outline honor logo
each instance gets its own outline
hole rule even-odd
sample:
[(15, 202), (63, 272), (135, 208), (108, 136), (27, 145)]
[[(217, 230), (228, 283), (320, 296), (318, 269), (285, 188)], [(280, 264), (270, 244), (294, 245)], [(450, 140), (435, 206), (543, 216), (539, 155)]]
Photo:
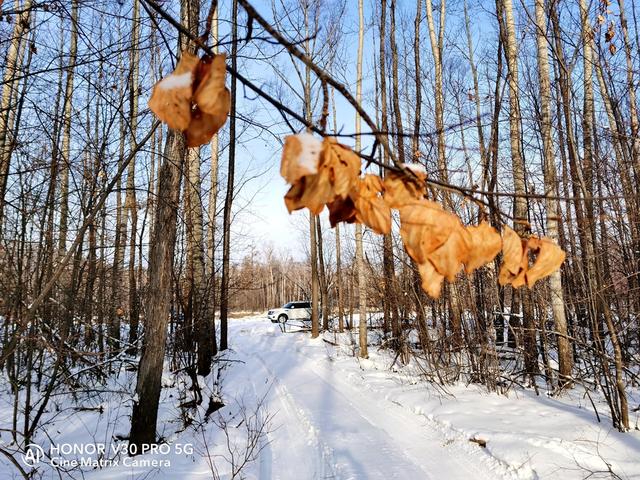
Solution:
[(23, 454), (22, 457), (24, 464), (30, 467), (35, 467), (44, 457), (44, 450), (39, 445), (31, 443), (27, 445), (26, 453)]

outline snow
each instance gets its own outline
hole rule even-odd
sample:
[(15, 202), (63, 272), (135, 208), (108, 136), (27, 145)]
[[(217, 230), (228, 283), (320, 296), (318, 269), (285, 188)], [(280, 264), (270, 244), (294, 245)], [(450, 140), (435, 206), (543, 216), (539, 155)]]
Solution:
[[(200, 407), (190, 410), (191, 426), (183, 428), (184, 412), (178, 406), (192, 397), (190, 377), (170, 372), (168, 363), (163, 378), (158, 434), (167, 440), (166, 451), (128, 457), (122, 452), (107, 458), (116, 459), (119, 464), (73, 471), (73, 477), (94, 480), (121, 479), (206, 479), (217, 475), (228, 480), (248, 450), (250, 461), (243, 467), (242, 476), (249, 479), (489, 479), (584, 478), (596, 471), (592, 478), (610, 478), (609, 470), (624, 479), (640, 478), (640, 432), (620, 433), (612, 429), (601, 398), (591, 393), (604, 422), (598, 424), (590, 402), (578, 387), (559, 399), (513, 388), (508, 396), (490, 393), (478, 386), (459, 384), (444, 389), (424, 382), (414, 364), (402, 366), (386, 351), (371, 345), (368, 360), (353, 357), (357, 333), (325, 334), (337, 347), (320, 338), (312, 340), (306, 332), (284, 333), (263, 316), (231, 320), (229, 336), (233, 348), (220, 357), (215, 371), (206, 378), (198, 377), (204, 399)], [(75, 411), (71, 397), (55, 401), (44, 418), (46, 434), (41, 433), (32, 441), (47, 449), (50, 437), (59, 443), (104, 443), (107, 452), (126, 448), (126, 442), (118, 440), (118, 435), (127, 435), (131, 402), (136, 374), (122, 367), (118, 378), (105, 386), (103, 395), (75, 393), (82, 406), (103, 406), (102, 411)], [(11, 428), (12, 396), (4, 385), (0, 397), (0, 428)], [(0, 458), (0, 478), (18, 477), (15, 468), (4, 457)], [(204, 419), (209, 397), (225, 402), (226, 406)], [(44, 478), (58, 478), (54, 469), (43, 462), (38, 467)], [(13, 452), (9, 434), (1, 433), (0, 446)], [(470, 439), (487, 442), (485, 449)], [(638, 421), (638, 413), (632, 413), (632, 424)]]
[(311, 174), (317, 174), (319, 162), (319, 156), (322, 149), (322, 142), (310, 133), (303, 132), (294, 136), (301, 142), (301, 152), (297, 160), (299, 165)]
[(179, 88), (183, 88), (191, 86), (192, 80), (192, 75), (191, 71), (180, 75), (172, 74), (166, 77), (158, 84), (158, 88), (166, 90), (174, 89)]
[(421, 175), (426, 175), (427, 173), (425, 166), (422, 165), (417, 163), (404, 163), (403, 162), (402, 167), (412, 171), (414, 174)]

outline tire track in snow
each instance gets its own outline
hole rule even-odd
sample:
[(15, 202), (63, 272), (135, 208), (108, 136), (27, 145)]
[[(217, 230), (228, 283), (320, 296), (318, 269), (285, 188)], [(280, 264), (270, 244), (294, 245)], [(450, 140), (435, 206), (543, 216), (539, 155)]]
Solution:
[[(273, 381), (271, 407), (276, 400), (282, 406), (277, 419), (287, 432), (274, 431), (274, 478), (332, 478), (347, 479), (392, 478), (418, 480), (431, 478), (468, 479), (518, 478), (517, 472), (494, 457), (488, 452), (468, 443), (468, 439), (460, 437), (463, 433), (448, 429), (437, 420), (387, 398), (387, 391), (373, 389), (364, 381), (354, 382), (356, 375), (337, 369), (322, 347), (299, 335), (283, 335), (269, 330), (268, 325), (257, 323), (242, 332), (246, 335), (242, 347), (250, 361), (246, 367), (260, 369)], [(307, 442), (304, 452), (281, 457), (283, 445), (294, 431), (303, 435)], [(311, 460), (313, 476), (292, 475), (290, 471), (278, 476), (283, 461), (293, 463)], [(249, 378), (257, 378), (254, 372)]]
[[(265, 395), (264, 388), (266, 383), (271, 383), (271, 390), (265, 398), (267, 406), (274, 407), (273, 400), (279, 402), (280, 409), (271, 412), (277, 425), (273, 431), (267, 433), (267, 447), (261, 453), (259, 461), (259, 480), (286, 479), (290, 478), (316, 480), (343, 478), (335, 468), (332, 449), (320, 439), (317, 430), (286, 387), (261, 356), (252, 347), (251, 352), (245, 352), (248, 361), (244, 368), (250, 369), (247, 379), (251, 384), (255, 397), (260, 398)], [(283, 439), (303, 439), (300, 445), (284, 445), (277, 440), (284, 429)], [(252, 337), (254, 332), (243, 328), (238, 333), (247, 337)], [(267, 378), (266, 382), (255, 382), (259, 378)], [(306, 472), (305, 467), (310, 463), (311, 471)], [(266, 332), (265, 336), (274, 337)], [(257, 373), (264, 372), (264, 376)]]
[[(469, 442), (469, 435), (451, 426), (449, 422), (444, 422), (423, 411), (421, 407), (411, 408), (395, 400), (389, 399), (387, 392), (372, 388), (361, 379), (362, 388), (366, 386), (368, 392), (375, 394), (386, 403), (384, 410), (385, 417), (395, 419), (408, 425), (416, 423), (410, 419), (416, 416), (424, 422), (418, 431), (419, 437), (431, 441), (439, 442), (441, 453), (449, 457), (451, 461), (458, 464), (466, 473), (462, 472), (462, 478), (487, 479), (501, 478), (510, 480), (529, 478), (528, 469), (521, 470), (507, 463), (492, 455), (488, 449), (483, 449)], [(354, 398), (367, 398), (363, 392), (354, 385), (355, 375), (351, 374), (347, 377), (336, 376), (334, 380), (338, 382)], [(413, 442), (406, 442), (407, 438), (403, 437), (398, 441), (406, 443), (409, 452), (413, 451), (412, 445), (420, 439), (415, 437)], [(311, 367), (319, 376), (323, 376), (322, 369), (315, 365)], [(407, 433), (408, 437), (413, 437), (413, 432), (409, 429)], [(537, 478), (534, 471), (533, 478)], [(441, 456), (438, 460), (443, 461)], [(362, 404), (367, 405), (363, 400)]]
[[(319, 478), (358, 479), (381, 478), (388, 479), (425, 479), (431, 477), (424, 469), (397, 446), (394, 438), (390, 436), (373, 421), (363, 416), (353, 401), (336, 391), (319, 376), (305, 365), (301, 367), (304, 374), (304, 385), (297, 385), (294, 393), (284, 384), (287, 380), (278, 376), (265, 357), (258, 353), (252, 353), (252, 356), (260, 361), (263, 367), (271, 376), (280, 399), (285, 400), (313, 439), (311, 443), (313, 448), (321, 452), (322, 462), (317, 462)], [(316, 400), (329, 390), (335, 399), (336, 407), (331, 406), (331, 419), (327, 418), (321, 404), (309, 400)], [(277, 360), (292, 365), (297, 365), (294, 358), (283, 352), (291, 352), (298, 355), (299, 349), (282, 348), (277, 350)], [(295, 375), (288, 382), (300, 382), (300, 375)], [(265, 345), (260, 344), (254, 350), (265, 351)]]
[(256, 352), (251, 355), (259, 361), (263, 369), (268, 373), (272, 380), (279, 400), (288, 416), (293, 416), (303, 427), (306, 434), (307, 442), (310, 447), (308, 451), (312, 452), (314, 471), (314, 478), (319, 479), (338, 479), (343, 477), (338, 475), (334, 468), (335, 461), (333, 457), (333, 450), (324, 442), (320, 439), (317, 428), (313, 424), (305, 413), (304, 409), (299, 406), (289, 391), (282, 383), (275, 373), (270, 369), (262, 356)]

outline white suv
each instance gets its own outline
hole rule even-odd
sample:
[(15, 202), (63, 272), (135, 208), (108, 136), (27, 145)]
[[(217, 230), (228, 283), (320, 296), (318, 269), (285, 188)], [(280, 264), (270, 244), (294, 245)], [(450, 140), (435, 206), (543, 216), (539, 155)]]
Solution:
[(284, 323), (291, 319), (298, 320), (311, 320), (311, 306), (310, 302), (290, 302), (279, 308), (268, 310), (268, 317), (272, 323)]

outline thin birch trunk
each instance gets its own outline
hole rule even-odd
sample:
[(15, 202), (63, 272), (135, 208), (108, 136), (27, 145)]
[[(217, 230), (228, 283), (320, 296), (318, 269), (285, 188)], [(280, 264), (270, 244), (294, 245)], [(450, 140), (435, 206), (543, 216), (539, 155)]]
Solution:
[[(27, 42), (25, 34), (31, 23), (30, 12), (32, 0), (26, 0), (23, 11), (15, 20), (10, 44), (6, 55), (3, 79), (2, 96), (0, 102), (0, 238), (2, 240), (4, 215), (4, 201), (8, 179), (11, 152), (13, 148), (9, 133), (13, 128), (10, 118), (15, 110), (12, 106), (12, 100), (17, 92), (18, 83), (15, 79), (19, 66), (22, 62), (21, 58)], [(19, 0), (14, 0), (14, 8), (19, 11)]]
[[(401, 336), (398, 306), (396, 293), (394, 257), (392, 234), (386, 234), (383, 239), (383, 253), (384, 287), (385, 296), (384, 303), (384, 317), (385, 325), (391, 324), (392, 340), (392, 347), (398, 350)], [(379, 50), (380, 76), (379, 80), (380, 90), (380, 111), (382, 135), (387, 139), (387, 134), (389, 127), (387, 116), (388, 116), (387, 82), (386, 63), (386, 20), (387, 0), (381, 0), (380, 17), (380, 31)], [(390, 165), (390, 160), (388, 154), (384, 149), (383, 156), (385, 165)]]
[[(136, 246), (138, 215), (135, 182), (136, 163), (135, 159), (130, 162), (128, 169), (125, 201), (124, 224), (130, 221), (129, 251), (128, 280), (129, 292), (129, 342), (133, 345), (137, 342), (138, 336), (139, 314), (136, 271)], [(135, 145), (138, 121), (139, 75), (140, 22), (139, 13), (140, 5), (138, 0), (134, 0), (130, 57), (129, 88), (130, 102), (129, 123), (131, 148)], [(136, 350), (136, 346), (131, 346), (128, 351), (133, 355)]]
[[(356, 246), (355, 259), (357, 275), (358, 292), (359, 330), (359, 356), (362, 358), (368, 358), (368, 352), (366, 306), (366, 282), (364, 268), (363, 237), (363, 228), (361, 224), (355, 225), (355, 238)], [(364, 41), (364, 25), (363, 0), (358, 0), (358, 14), (359, 18), (358, 39), (357, 65), (356, 80), (356, 100), (360, 105), (362, 100), (362, 68)], [(355, 126), (356, 140), (355, 150), (359, 152), (361, 149), (361, 139), (360, 135), (361, 127), (361, 121), (359, 113), (356, 112)]]
[[(540, 89), (541, 131), (543, 144), (544, 180), (545, 186), (547, 222), (547, 236), (553, 240), (559, 242), (558, 224), (559, 220), (559, 208), (557, 200), (553, 198), (558, 196), (557, 183), (552, 135), (551, 90), (550, 72), (548, 58), (548, 41), (546, 35), (547, 26), (544, 0), (535, 0), (535, 7), (537, 51), (537, 59)], [(559, 371), (559, 380), (561, 385), (571, 385), (572, 366), (573, 362), (571, 346), (569, 342), (561, 275), (559, 270), (550, 274), (550, 287), (551, 303), (557, 336)]]
[[(219, 137), (217, 132), (212, 138), (210, 143), (211, 157), (211, 165), (210, 178), (211, 186), (209, 195), (208, 214), (209, 225), (207, 251), (208, 251), (208, 287), (210, 307), (208, 314), (209, 321), (208, 328), (211, 333), (211, 349), (214, 356), (217, 352), (216, 327), (215, 319), (216, 307), (216, 271), (215, 266), (216, 234), (216, 215), (218, 188)], [(218, 11), (217, 7), (213, 13), (212, 22), (212, 34), (213, 50), (216, 55), (218, 52)]]
[(64, 98), (64, 102), (63, 115), (64, 119), (63, 124), (61, 184), (60, 197), (61, 201), (59, 227), (59, 237), (58, 248), (59, 252), (64, 253), (66, 249), (68, 226), (69, 204), (69, 181), (71, 164), (70, 163), (71, 120), (72, 112), (72, 102), (74, 83), (74, 76), (77, 53), (78, 25), (79, 1), (73, 0), (71, 14), (71, 32), (69, 58), (69, 62), (66, 71), (66, 86)]
[[(502, 0), (502, 4), (498, 11), (504, 13), (504, 19), (500, 19), (503, 26), (505, 46), (505, 55), (507, 60), (508, 70), (509, 100), (510, 113), (509, 117), (511, 161), (513, 173), (513, 182), (514, 192), (516, 196), (514, 200), (514, 229), (520, 236), (526, 236), (529, 230), (528, 211), (528, 203), (526, 197), (526, 191), (525, 168), (522, 150), (521, 117), (519, 96), (518, 63), (517, 44), (512, 0)], [(527, 291), (521, 290), (519, 294), (522, 306), (522, 315), (524, 342), (525, 374), (529, 376), (531, 383), (535, 385), (535, 376), (539, 370), (537, 361), (538, 355), (534, 314), (530, 297)]]
[[(229, 122), (229, 159), (223, 221), (223, 257), (221, 289), (220, 320), (220, 350), (223, 351), (228, 348), (228, 320), (229, 298), (230, 272), (231, 213), (233, 198), (235, 164), (236, 148), (236, 80), (233, 75), (231, 78), (231, 106)], [(232, 37), (231, 58), (232, 68), (235, 70), (237, 66), (237, 23), (233, 21), (232, 28)], [(238, 5), (237, 0), (233, 0), (232, 7), (232, 18), (236, 19), (238, 16)]]

